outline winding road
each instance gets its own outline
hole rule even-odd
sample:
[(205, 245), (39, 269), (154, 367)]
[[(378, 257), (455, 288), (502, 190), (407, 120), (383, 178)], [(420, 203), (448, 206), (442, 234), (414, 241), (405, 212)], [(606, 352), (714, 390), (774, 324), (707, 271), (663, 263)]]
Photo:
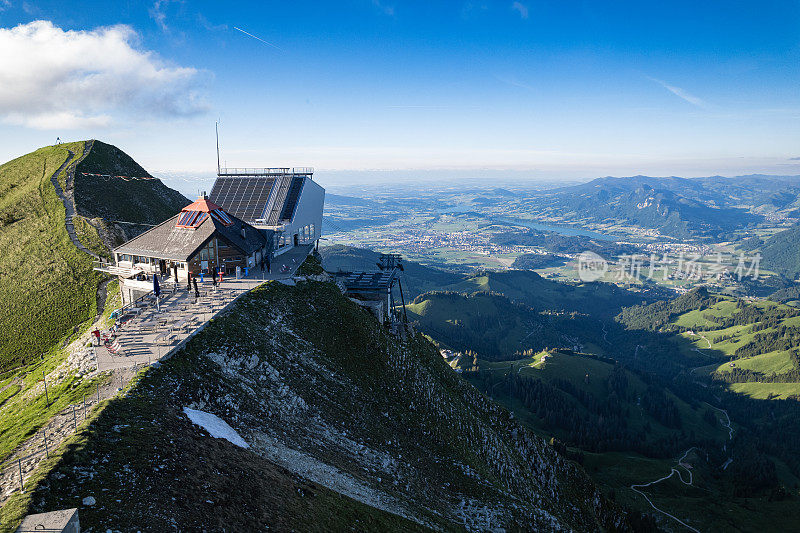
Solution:
[(708, 345), (706, 349), (710, 349), (712, 348), (712, 344), (710, 340), (706, 337), (704, 335), (700, 335), (700, 337), (708, 343)]
[(677, 474), (679, 480), (685, 485), (692, 486), (693, 480), (691, 471), (683, 462), (687, 455), (696, 447), (693, 447), (686, 450), (683, 455), (678, 461), (677, 466), (683, 467), (689, 475), (689, 482), (684, 480), (679, 470), (673, 467), (668, 475), (650, 482), (641, 484), (634, 484), (630, 486), (632, 490), (643, 496), (652, 508), (670, 518), (683, 526), (696, 533), (701, 533), (699, 530), (691, 526), (675, 516), (657, 507), (644, 492), (638, 489), (654, 485), (668, 479)]
[[(676, 467), (682, 467), (689, 474), (689, 482), (685, 481), (682, 476), (680, 471), (673, 467), (668, 475), (648, 483), (634, 484), (630, 486), (631, 489), (642, 496), (652, 508), (675, 521), (694, 532), (701, 533), (697, 529), (689, 525), (673, 515), (657, 507), (652, 501), (641, 489), (651, 486), (666, 480), (677, 474), (678, 478), (684, 485), (693, 486), (693, 476), (691, 470), (684, 461), (689, 453), (697, 447), (691, 447), (679, 458)], [(719, 418), (720, 423), (729, 431), (729, 440), (733, 439), (734, 432), (730, 418), (726, 410), (714, 406), (706, 402), (702, 402), (724, 415), (726, 419)], [(730, 456), (721, 467), (724, 471), (734, 461)]]

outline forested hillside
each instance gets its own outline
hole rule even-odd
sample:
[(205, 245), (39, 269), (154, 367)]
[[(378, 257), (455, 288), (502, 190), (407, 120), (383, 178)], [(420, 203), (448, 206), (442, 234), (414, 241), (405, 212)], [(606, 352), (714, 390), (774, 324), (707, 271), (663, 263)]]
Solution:
[(725, 383), (729, 390), (759, 398), (789, 398), (800, 399), (800, 310), (771, 301), (749, 301), (712, 295), (703, 289), (698, 289), (669, 302), (660, 302), (647, 306), (641, 306), (625, 309), (618, 318), (628, 328), (674, 333), (676, 339), (683, 343), (679, 350), (705, 354), (709, 363), (694, 370), (695, 375), (709, 375), (713, 380)]
[(507, 360), (522, 356), (525, 352), (537, 352), (547, 348), (564, 348), (575, 349), (586, 339), (596, 338), (600, 333), (600, 323), (582, 316), (555, 313), (547, 314), (520, 304), (513, 303), (503, 295), (479, 292), (469, 295), (452, 292), (430, 292), (418, 296), (407, 308), (409, 320), (417, 321), (424, 332), (451, 349), (464, 352), (475, 352), (487, 360)]
[[(445, 353), (451, 366), (487, 395), (507, 406), (521, 422), (547, 437), (564, 456), (582, 464), (605, 489), (621, 503), (644, 513), (652, 510), (648, 502), (630, 486), (661, 478), (682, 463), (693, 472), (693, 486), (667, 481), (645, 491), (657, 505), (701, 530), (751, 529), (771, 517), (776, 532), (788, 527), (787, 517), (797, 510), (796, 489), (800, 481), (797, 443), (800, 439), (800, 406), (797, 401), (800, 311), (769, 301), (749, 301), (718, 295), (701, 288), (676, 298), (623, 308), (614, 321), (598, 303), (585, 314), (539, 313), (494, 294), (427, 293), (419, 297), (410, 308), (421, 329), (456, 354)], [(658, 526), (669, 530), (675, 523), (662, 514), (654, 513)], [(758, 511), (751, 509), (750, 501), (757, 501)], [(550, 301), (546, 290), (539, 301)]]
[(536, 309), (568, 313), (575, 312), (611, 318), (624, 307), (657, 300), (665, 296), (661, 291), (648, 289), (636, 292), (620, 288), (612, 284), (596, 282), (575, 284), (571, 283), (563, 283), (546, 279), (532, 271), (511, 270), (507, 271), (486, 271), (467, 278), (463, 281), (442, 288), (446, 290), (470, 294), (477, 291), (499, 293), (516, 302)]
[(762, 264), (763, 268), (776, 272), (792, 280), (800, 279), (800, 226), (796, 226), (773, 235), (764, 241), (758, 240), (747, 242), (745, 247), (750, 250), (759, 250), (762, 256)]

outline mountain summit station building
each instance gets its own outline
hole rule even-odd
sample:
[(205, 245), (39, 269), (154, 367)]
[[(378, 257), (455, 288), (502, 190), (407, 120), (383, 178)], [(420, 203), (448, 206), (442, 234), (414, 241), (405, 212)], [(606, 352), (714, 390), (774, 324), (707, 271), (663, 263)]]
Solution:
[(162, 281), (170, 278), (175, 282), (188, 283), (190, 276), (209, 275), (222, 271), (226, 276), (244, 272), (245, 268), (253, 268), (270, 259), (274, 232), (255, 228), (231, 215), (209, 200), (202, 198), (182, 209), (180, 213), (123, 244), (113, 250), (115, 265), (106, 267), (103, 271), (118, 275), (124, 303), (129, 303), (142, 294), (153, 290), (152, 274), (158, 274)]
[(209, 275), (222, 271), (226, 276), (241, 275), (248, 270), (270, 265), (275, 256), (299, 247), (309, 250), (318, 243), (321, 233), (325, 189), (312, 181), (312, 169), (260, 169), (221, 169), (210, 196), (201, 198), (182, 209), (180, 213), (123, 244), (113, 250), (114, 265), (102, 264), (95, 269), (118, 276), (123, 303), (130, 303), (153, 289), (152, 274), (157, 274), (161, 281), (170, 279), (176, 283), (187, 283), (192, 276)]

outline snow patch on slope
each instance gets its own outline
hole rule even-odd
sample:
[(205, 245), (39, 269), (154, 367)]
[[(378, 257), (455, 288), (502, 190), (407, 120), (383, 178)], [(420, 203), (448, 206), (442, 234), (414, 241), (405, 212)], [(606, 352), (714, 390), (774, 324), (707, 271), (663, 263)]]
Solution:
[(233, 428), (220, 418), (213, 414), (202, 411), (184, 407), (183, 411), (193, 423), (205, 429), (212, 437), (225, 439), (237, 446), (244, 448), (249, 448), (249, 446), (239, 434)]

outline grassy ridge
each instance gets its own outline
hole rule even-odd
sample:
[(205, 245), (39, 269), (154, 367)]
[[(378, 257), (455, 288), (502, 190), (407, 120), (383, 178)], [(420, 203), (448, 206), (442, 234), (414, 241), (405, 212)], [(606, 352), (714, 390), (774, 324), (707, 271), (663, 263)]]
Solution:
[[(82, 141), (43, 148), (0, 166), (0, 245), (4, 251), (0, 258), (0, 390), (0, 459), (7, 457), (15, 447), (32, 435), (57, 412), (95, 389), (96, 381), (81, 380), (72, 370), (48, 378), (49, 405), (39, 381), (43, 373), (49, 375), (67, 356), (65, 346), (85, 330), (97, 314), (97, 290), (104, 276), (92, 270), (92, 257), (78, 250), (70, 239), (65, 226), (65, 208), (50, 179), (58, 168), (68, 160), (70, 150), (75, 155), (66, 168), (88, 162), (90, 169), (98, 173), (115, 173), (137, 164), (115, 147), (95, 141), (85, 160), (78, 160), (87, 144)], [(129, 182), (120, 180), (119, 185), (93, 184), (96, 195), (112, 195), (117, 205), (126, 205), (131, 195), (138, 195), (138, 205), (163, 204), (163, 197), (173, 198), (178, 207), (185, 205), (183, 197), (157, 181)], [(73, 221), (77, 238), (89, 249), (100, 255), (107, 255), (108, 251), (93, 224), (107, 224), (97, 217), (91, 224), (81, 216), (76, 216)], [(119, 302), (118, 286), (113, 282), (107, 286), (105, 317)], [(75, 198), (79, 212), (92, 207), (92, 199)], [(66, 190), (66, 171), (56, 177), (62, 188)], [(79, 174), (75, 176), (76, 190), (87, 184)], [(144, 217), (160, 216), (160, 210), (155, 213), (145, 213)], [(106, 212), (109, 217), (118, 218), (113, 212)]]
[(68, 149), (80, 155), (84, 142), (76, 142), (43, 148), (4, 164), (0, 168), (0, 246), (3, 252), (0, 256), (0, 368), (6, 369), (27, 363), (49, 352), (76, 328), (96, 315), (96, 292), (101, 276), (92, 270), (91, 257), (75, 248), (65, 228), (65, 210), (50, 180), (51, 176), (68, 157)]

